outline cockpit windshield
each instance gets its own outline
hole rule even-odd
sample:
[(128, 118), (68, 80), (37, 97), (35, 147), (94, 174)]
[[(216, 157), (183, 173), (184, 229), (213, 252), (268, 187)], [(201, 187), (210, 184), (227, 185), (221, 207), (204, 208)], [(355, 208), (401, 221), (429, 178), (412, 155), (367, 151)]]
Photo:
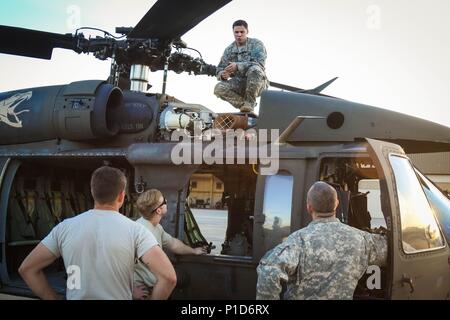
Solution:
[(450, 198), (445, 194), (446, 192), (441, 190), (418, 170), (416, 169), (419, 179), (426, 196), (432, 207), (435, 213), (436, 217), (440, 223), (448, 243), (450, 243)]

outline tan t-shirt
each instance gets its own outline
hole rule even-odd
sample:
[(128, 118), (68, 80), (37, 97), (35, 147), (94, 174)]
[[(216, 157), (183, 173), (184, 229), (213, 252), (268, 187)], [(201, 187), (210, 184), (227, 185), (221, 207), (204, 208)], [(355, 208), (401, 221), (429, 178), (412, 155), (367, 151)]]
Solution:
[(158, 244), (155, 238), (147, 229), (115, 211), (97, 210), (90, 210), (73, 218), (67, 219), (56, 226), (42, 242), (56, 257), (62, 256), (68, 276), (66, 296), (68, 300), (88, 299), (107, 300), (132, 300), (133, 273), (136, 259), (142, 257), (149, 249)]
[[(167, 247), (167, 245), (173, 238), (171, 235), (164, 231), (164, 230), (160, 224), (155, 226), (149, 221), (141, 217), (140, 219), (136, 220), (136, 222), (142, 225), (152, 233), (155, 237), (159, 245), (163, 248)], [(135, 284), (140, 285), (144, 284), (149, 287), (153, 287), (156, 283), (156, 278), (140, 260), (135, 268), (134, 279)]]

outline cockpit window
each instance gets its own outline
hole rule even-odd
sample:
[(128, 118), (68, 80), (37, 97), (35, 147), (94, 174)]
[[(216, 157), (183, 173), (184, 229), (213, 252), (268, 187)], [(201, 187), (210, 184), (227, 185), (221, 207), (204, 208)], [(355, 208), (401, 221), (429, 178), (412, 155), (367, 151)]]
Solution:
[(400, 156), (390, 155), (390, 162), (394, 172), (400, 211), (403, 249), (408, 254), (435, 249), (445, 246), (442, 238), (440, 230), (434, 216), (433, 211), (422, 189), (422, 187), (408, 159)]
[(264, 231), (265, 247), (268, 250), (274, 247), (283, 241), (290, 233), (293, 186), (293, 176), (286, 172), (283, 172), (276, 175), (268, 176), (266, 180), (264, 196), (264, 202), (263, 213), (265, 217), (263, 228)]
[(437, 218), (440, 223), (448, 243), (450, 243), (450, 199), (445, 196), (431, 181), (418, 171), (416, 170), (423, 189), (427, 198), (431, 205)]

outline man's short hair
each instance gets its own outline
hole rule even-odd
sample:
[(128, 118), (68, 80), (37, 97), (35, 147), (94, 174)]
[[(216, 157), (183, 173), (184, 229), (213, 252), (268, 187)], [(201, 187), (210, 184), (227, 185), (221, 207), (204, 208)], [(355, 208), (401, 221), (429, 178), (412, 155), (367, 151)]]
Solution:
[(312, 187), (309, 190), (307, 196), (307, 201), (313, 208), (316, 213), (335, 213), (336, 207), (337, 197), (337, 193), (335, 189), (331, 186), (325, 182), (319, 181), (314, 183)]
[(127, 180), (124, 173), (119, 169), (107, 166), (104, 166), (99, 168), (94, 171), (91, 177), (91, 193), (93, 197), (95, 202), (99, 204), (109, 204), (114, 202), (117, 198), (121, 192), (125, 190)]
[(245, 27), (245, 28), (248, 32), (248, 25), (246, 21), (242, 20), (238, 20), (234, 22), (232, 26), (233, 30), (236, 26), (241, 26)]
[(147, 219), (151, 218), (154, 214), (155, 213), (155, 209), (160, 205), (160, 198), (164, 196), (162, 194), (159, 190), (155, 189), (150, 189), (141, 194), (138, 198), (136, 202), (137, 207), (142, 217), (146, 218)]

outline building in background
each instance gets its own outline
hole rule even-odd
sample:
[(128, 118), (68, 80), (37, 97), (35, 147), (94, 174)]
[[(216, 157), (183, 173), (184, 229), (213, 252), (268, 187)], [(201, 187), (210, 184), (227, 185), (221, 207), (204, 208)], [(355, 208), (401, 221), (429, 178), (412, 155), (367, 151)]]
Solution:
[(223, 198), (224, 186), (223, 182), (212, 174), (195, 174), (191, 176), (190, 185), (189, 205), (192, 208), (223, 209)]
[(450, 191), (450, 152), (442, 152), (440, 153), (414, 154), (409, 155), (410, 158), (415, 166), (425, 175), (432, 181), (442, 189), (445, 190)]

